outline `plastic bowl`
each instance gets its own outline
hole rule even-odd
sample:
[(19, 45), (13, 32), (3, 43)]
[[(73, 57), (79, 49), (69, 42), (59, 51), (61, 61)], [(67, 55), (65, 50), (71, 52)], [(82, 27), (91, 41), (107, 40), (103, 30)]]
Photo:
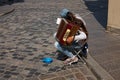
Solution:
[(49, 57), (46, 57), (42, 59), (43, 62), (49, 64), (53, 62), (53, 59)]

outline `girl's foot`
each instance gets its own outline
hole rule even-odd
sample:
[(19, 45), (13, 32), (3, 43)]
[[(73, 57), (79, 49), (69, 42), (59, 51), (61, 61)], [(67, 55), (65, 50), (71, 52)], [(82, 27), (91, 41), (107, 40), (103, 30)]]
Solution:
[(74, 57), (66, 59), (64, 62), (66, 64), (70, 64), (78, 62), (78, 59), (75, 55)]

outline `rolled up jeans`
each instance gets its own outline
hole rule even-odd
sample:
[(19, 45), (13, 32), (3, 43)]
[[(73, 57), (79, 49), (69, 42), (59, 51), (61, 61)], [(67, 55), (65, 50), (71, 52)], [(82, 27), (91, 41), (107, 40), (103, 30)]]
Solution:
[(71, 58), (74, 57), (74, 56), (70, 47), (68, 46), (63, 46), (59, 44), (60, 43), (56, 41), (54, 45), (57, 49), (58, 50), (65, 54), (66, 55)]

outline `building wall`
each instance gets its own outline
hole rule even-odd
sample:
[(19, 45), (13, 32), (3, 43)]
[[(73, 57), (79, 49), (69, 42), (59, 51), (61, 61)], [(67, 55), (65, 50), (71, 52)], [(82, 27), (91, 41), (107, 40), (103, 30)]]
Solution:
[(120, 0), (109, 0), (108, 3), (108, 17), (107, 28), (111, 28), (120, 29)]

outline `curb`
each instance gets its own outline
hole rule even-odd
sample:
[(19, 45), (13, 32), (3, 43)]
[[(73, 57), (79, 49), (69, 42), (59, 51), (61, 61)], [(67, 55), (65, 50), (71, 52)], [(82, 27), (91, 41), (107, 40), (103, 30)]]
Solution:
[(86, 60), (86, 64), (87, 66), (96, 77), (98, 80), (115, 80), (112, 76), (99, 65), (90, 55), (89, 53), (88, 55), (88, 59)]
[(11, 6), (5, 5), (7, 6), (0, 6), (0, 16), (1, 16), (5, 15), (14, 11), (15, 9)]

